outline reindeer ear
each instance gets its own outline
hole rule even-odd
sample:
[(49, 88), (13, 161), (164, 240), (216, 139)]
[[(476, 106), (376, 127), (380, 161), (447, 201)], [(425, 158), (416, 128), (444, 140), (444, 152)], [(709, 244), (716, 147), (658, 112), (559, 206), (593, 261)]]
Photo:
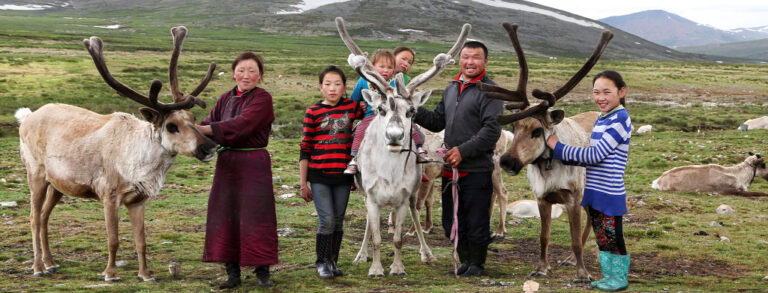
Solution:
[(426, 89), (412, 94), (411, 101), (412, 99), (413, 104), (417, 106), (418, 107), (423, 105), (426, 103), (430, 96), (432, 91), (431, 89)]
[(163, 119), (163, 115), (160, 114), (157, 110), (145, 107), (143, 107), (139, 109), (139, 110), (145, 120), (159, 127), (162, 126)]
[(553, 111), (549, 111), (548, 116), (549, 114), (550, 123), (552, 123), (552, 125), (556, 125), (560, 123), (564, 118), (564, 110), (551, 110)]
[(750, 156), (753, 156), (754, 154), (754, 153), (750, 151), (749, 153), (748, 151), (748, 155)]
[(369, 90), (364, 88), (361, 92), (363, 98), (368, 105), (375, 109), (379, 105), (383, 102), (381, 96), (378, 92)]

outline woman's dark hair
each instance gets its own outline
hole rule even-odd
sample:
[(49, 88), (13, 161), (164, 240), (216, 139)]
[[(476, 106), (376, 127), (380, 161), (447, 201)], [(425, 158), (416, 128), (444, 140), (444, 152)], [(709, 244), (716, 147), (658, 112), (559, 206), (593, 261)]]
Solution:
[(255, 61), (257, 64), (261, 78), (263, 78), (264, 73), (263, 66), (263, 61), (262, 57), (257, 54), (254, 53), (249, 51), (247, 51), (238, 55), (233, 62), (231, 67), (233, 72), (239, 63), (245, 60), (251, 59)]
[(339, 67), (334, 65), (329, 65), (321, 70), (318, 75), (319, 79), (319, 84), (322, 84), (324, 79), (325, 75), (330, 72), (334, 72), (340, 75), (342, 81), (345, 86), (346, 84), (346, 77), (343, 70)]
[(334, 65), (329, 65), (321, 70), (318, 75), (319, 79), (319, 84), (322, 85), (324, 78), (328, 73), (333, 72), (338, 74), (341, 78), (344, 88), (344, 92), (342, 96), (344, 98), (346, 98), (346, 80), (347, 80), (343, 70), (339, 67)]
[(404, 46), (397, 46), (393, 51), (393, 55), (396, 56), (400, 53), (406, 51), (410, 52), (414, 58), (415, 60), (415, 54), (414, 50), (408, 47)]
[(482, 49), (484, 53), (485, 59), (488, 59), (488, 50), (486, 46), (482, 43), (478, 41), (469, 41), (465, 42), (462, 48), (482, 48)]
[[(599, 78), (606, 78), (612, 81), (616, 85), (618, 90), (622, 90), (621, 89), (626, 87), (626, 84), (622, 77), (618, 72), (611, 70), (608, 70), (601, 72), (594, 76), (592, 83), (594, 85), (595, 81)], [(625, 99), (623, 96), (620, 100), (620, 104), (625, 107), (626, 107), (625, 103)]]

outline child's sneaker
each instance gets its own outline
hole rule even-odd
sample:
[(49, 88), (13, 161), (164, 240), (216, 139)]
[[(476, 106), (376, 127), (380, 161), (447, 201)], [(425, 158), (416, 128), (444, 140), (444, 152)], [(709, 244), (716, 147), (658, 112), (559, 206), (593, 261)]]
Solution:
[(355, 159), (352, 159), (348, 164), (346, 169), (343, 172), (344, 174), (353, 175), (357, 173), (358, 172), (357, 165)]
[(432, 161), (432, 159), (433, 158), (429, 157), (428, 152), (421, 147), (420, 146), (417, 150), (417, 163), (426, 163)]

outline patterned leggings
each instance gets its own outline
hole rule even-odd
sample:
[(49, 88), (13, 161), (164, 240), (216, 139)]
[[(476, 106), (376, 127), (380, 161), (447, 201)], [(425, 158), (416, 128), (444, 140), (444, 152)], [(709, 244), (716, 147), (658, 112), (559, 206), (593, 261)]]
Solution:
[(606, 251), (621, 255), (626, 255), (627, 253), (623, 235), (622, 216), (608, 216), (599, 211), (589, 207), (589, 220), (591, 221), (596, 238), (597, 244), (600, 251)]

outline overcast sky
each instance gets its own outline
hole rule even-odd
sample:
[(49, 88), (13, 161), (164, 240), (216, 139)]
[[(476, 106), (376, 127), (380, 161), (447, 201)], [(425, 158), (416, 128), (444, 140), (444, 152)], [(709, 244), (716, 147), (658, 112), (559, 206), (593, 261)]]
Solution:
[(596, 20), (606, 17), (624, 15), (647, 10), (664, 10), (681, 16), (695, 22), (712, 26), (721, 29), (729, 29), (764, 26), (768, 26), (768, 0), (668, 0), (528, 0), (528, 1), (558, 9)]

